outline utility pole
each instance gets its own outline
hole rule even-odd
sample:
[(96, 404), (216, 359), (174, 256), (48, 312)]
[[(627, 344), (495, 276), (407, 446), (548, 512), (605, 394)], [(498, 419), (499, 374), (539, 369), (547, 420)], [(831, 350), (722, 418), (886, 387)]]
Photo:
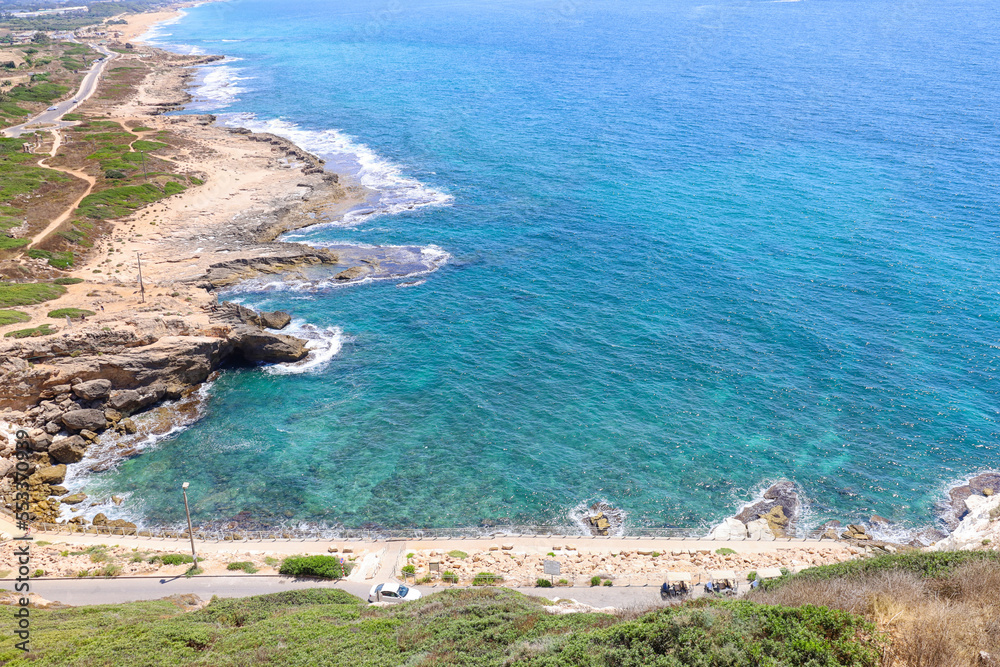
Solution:
[(182, 491), (184, 499), (185, 508), (189, 530), (189, 534), (192, 551), (193, 563), (193, 569), (198, 569), (198, 563), (193, 536), (193, 529), (189, 509), (186, 491), (189, 486), (189, 482), (184, 482), (182, 485)]
[(140, 254), (137, 250), (136, 255), (137, 255), (138, 271), (138, 275), (140, 291), (141, 299), (140, 303), (144, 303), (144, 287), (141, 270), (141, 259)]

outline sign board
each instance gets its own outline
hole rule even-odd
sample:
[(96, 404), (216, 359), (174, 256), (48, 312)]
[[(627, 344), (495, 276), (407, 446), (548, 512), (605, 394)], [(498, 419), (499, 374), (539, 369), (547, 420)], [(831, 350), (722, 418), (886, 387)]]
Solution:
[(438, 572), (440, 569), (440, 562), (429, 562), (428, 566), (428, 570), (431, 572)]
[(560, 564), (558, 561), (550, 560), (543, 560), (543, 568), (544, 574), (549, 575), (560, 575)]

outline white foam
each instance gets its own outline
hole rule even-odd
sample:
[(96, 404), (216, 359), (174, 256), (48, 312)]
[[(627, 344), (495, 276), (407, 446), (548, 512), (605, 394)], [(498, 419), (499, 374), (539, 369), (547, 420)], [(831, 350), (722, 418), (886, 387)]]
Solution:
[(239, 83), (241, 82), (251, 80), (255, 77), (241, 76), (243, 70), (227, 65), (219, 65), (205, 68), (200, 84), (193, 93), (194, 105), (199, 106), (210, 105), (214, 108), (223, 108), (239, 100), (239, 95), (250, 90)]
[(282, 332), (307, 341), (306, 347), (309, 351), (309, 355), (301, 361), (281, 364), (274, 364), (267, 367), (266, 371), (273, 374), (297, 374), (311, 372), (324, 368), (341, 351), (345, 337), (340, 327), (331, 327), (321, 328), (301, 320), (295, 320)]
[(402, 167), (378, 155), (366, 145), (336, 129), (318, 130), (308, 130), (282, 119), (259, 120), (252, 114), (236, 114), (223, 120), (224, 125), (235, 127), (244, 127), (256, 132), (267, 132), (289, 139), (302, 148), (341, 166), (354, 175), (362, 185), (379, 193), (378, 200), (363, 208), (345, 214), (339, 224), (346, 226), (356, 225), (375, 215), (393, 214), (425, 207), (449, 205), (454, 199), (451, 195), (428, 186), (411, 177), (404, 175)]

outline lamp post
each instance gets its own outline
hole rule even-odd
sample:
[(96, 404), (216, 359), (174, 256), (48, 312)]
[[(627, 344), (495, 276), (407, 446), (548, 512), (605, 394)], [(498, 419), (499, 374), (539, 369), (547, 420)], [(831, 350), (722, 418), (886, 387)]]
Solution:
[(189, 530), (189, 535), (192, 551), (194, 569), (198, 569), (198, 563), (193, 536), (193, 531), (186, 491), (190, 485), (187, 481), (182, 484), (182, 491), (184, 499), (185, 508)]

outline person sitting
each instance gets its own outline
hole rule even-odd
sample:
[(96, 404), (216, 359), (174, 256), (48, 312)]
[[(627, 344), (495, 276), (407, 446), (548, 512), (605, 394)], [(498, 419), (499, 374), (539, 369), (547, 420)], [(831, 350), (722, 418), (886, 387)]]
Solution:
[(660, 591), (662, 596), (666, 596), (670, 595), (671, 592), (668, 583), (664, 582), (661, 587)]
[(712, 593), (716, 592), (715, 584), (711, 581), (709, 581), (705, 586), (705, 592), (708, 593)]

